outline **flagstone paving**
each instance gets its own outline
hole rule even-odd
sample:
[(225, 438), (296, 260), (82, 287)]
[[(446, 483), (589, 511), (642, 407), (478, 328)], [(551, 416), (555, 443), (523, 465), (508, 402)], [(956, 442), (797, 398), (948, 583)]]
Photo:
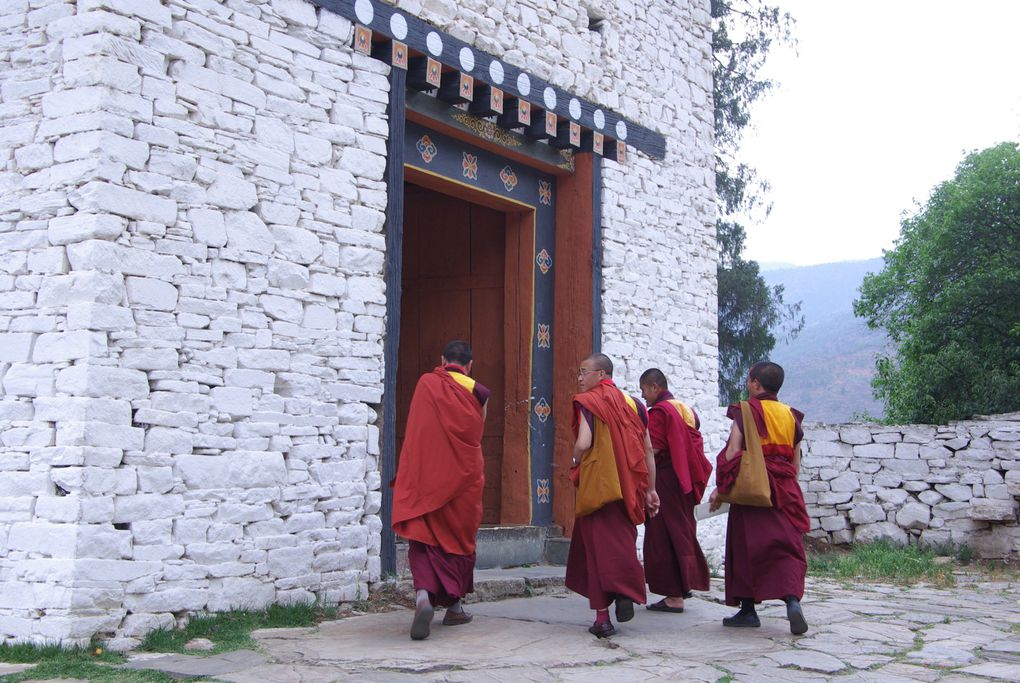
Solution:
[[(714, 579), (712, 591), (689, 600), (684, 614), (653, 613), (640, 608), (634, 621), (617, 625), (617, 636), (599, 641), (586, 632), (592, 616), (584, 599), (564, 591), (473, 604), (474, 622), (464, 626), (444, 627), (438, 613), (428, 640), (409, 640), (410, 611), (406, 609), (344, 618), (312, 628), (263, 630), (255, 634), (263, 652), (206, 657), (146, 656), (133, 664), (173, 672), (182, 659), (187, 666), (178, 673), (204, 675), (235, 683), (324, 683), (336, 681), (545, 683), (550, 682), (699, 681), (895, 683), (902, 681), (950, 683), (1020, 681), (1020, 582), (971, 580), (952, 590), (921, 585), (902, 587), (879, 584), (844, 584), (810, 579), (803, 606), (811, 629), (802, 637), (790, 635), (783, 604), (776, 602), (760, 607), (761, 629), (726, 629), (720, 620), (734, 611), (721, 603), (722, 582)], [(529, 569), (533, 578), (550, 569)], [(545, 578), (545, 590), (556, 581)]]

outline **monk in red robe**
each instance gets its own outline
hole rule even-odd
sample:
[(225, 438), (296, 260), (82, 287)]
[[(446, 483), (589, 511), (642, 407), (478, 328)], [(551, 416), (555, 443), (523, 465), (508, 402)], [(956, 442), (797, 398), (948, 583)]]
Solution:
[(655, 473), (652, 452), (646, 429), (647, 416), (641, 403), (621, 391), (612, 381), (613, 364), (604, 354), (592, 354), (581, 363), (578, 378), (579, 393), (574, 396), (572, 427), (575, 437), (571, 475), (576, 485), (575, 520), (568, 557), (565, 582), (568, 588), (588, 598), (597, 616), (588, 631), (601, 639), (616, 633), (608, 612), (609, 605), (615, 601), (617, 621), (624, 622), (634, 618), (634, 602), (644, 603), (646, 599), (644, 572), (636, 554), (637, 526), (645, 521), (646, 513), (654, 515), (660, 505), (655, 489)]
[(481, 521), (484, 478), (481, 443), (489, 390), (469, 376), (472, 364), (471, 348), (463, 341), (452, 341), (444, 348), (440, 366), (420, 378), (412, 399), (393, 494), (392, 525), (395, 533), (409, 540), (408, 558), (416, 594), (416, 608), (410, 633), (412, 639), (421, 640), (429, 635), (435, 606), (447, 607), (442, 624), (458, 625), (470, 622), (473, 617), (461, 606), (461, 599), (473, 590), (473, 573), (476, 557), (476, 537)]
[[(800, 602), (803, 596), (807, 565), (802, 536), (811, 528), (803, 494), (798, 481), (803, 414), (778, 400), (777, 394), (783, 383), (784, 371), (778, 364), (760, 361), (751, 367), (747, 382), (750, 409), (761, 440), (771, 491), (772, 507), (755, 507), (732, 504), (729, 511), (725, 552), (725, 592), (727, 605), (741, 605), (735, 616), (723, 618), (723, 625), (731, 627), (760, 627), (754, 604), (770, 599), (781, 599), (786, 603), (791, 632), (797, 636), (809, 630)], [(736, 480), (745, 447), (740, 403), (729, 406), (727, 414), (733, 421), (728, 443), (717, 457), (717, 489), (710, 498), (711, 509), (717, 509), (721, 502), (718, 498), (719, 491), (728, 492)]]
[(651, 591), (667, 597), (646, 607), (653, 611), (680, 613), (684, 611), (684, 599), (693, 590), (708, 590), (710, 586), (709, 568), (697, 538), (697, 524), (693, 508), (701, 501), (712, 467), (705, 456), (699, 418), (694, 410), (675, 398), (668, 388), (667, 379), (659, 369), (651, 368), (639, 377), (642, 396), (648, 405), (648, 430), (656, 468), (656, 489), (661, 502), (660, 514), (646, 521), (643, 549), (646, 580)]

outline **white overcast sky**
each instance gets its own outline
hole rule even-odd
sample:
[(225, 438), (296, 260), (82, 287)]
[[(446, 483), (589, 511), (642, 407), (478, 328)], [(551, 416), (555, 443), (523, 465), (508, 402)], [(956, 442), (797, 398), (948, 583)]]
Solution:
[(965, 152), (1020, 138), (1020, 0), (774, 0), (795, 17), (796, 52), (786, 48), (773, 49), (766, 72), (781, 84), (753, 109), (752, 129), (745, 135), (741, 157), (771, 183), (772, 214), (763, 221), (748, 220), (747, 259), (803, 265), (877, 257), (898, 238), (900, 216), (927, 200), (934, 185), (951, 178)]

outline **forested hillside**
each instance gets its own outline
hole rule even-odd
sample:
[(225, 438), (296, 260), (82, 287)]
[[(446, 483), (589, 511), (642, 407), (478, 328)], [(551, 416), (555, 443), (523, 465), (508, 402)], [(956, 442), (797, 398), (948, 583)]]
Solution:
[(846, 422), (859, 415), (882, 416), (882, 404), (872, 397), (870, 381), (874, 373), (874, 357), (883, 347), (885, 336), (882, 332), (869, 330), (863, 320), (854, 317), (852, 305), (865, 274), (882, 270), (882, 258), (863, 261), (842, 262), (802, 267), (786, 267), (762, 272), (769, 285), (780, 284), (785, 286), (784, 299), (788, 302), (801, 301), (805, 327), (794, 340), (788, 341), (777, 334), (777, 344), (771, 358), (786, 369), (786, 380), (780, 398), (805, 412), (807, 420), (834, 423)]

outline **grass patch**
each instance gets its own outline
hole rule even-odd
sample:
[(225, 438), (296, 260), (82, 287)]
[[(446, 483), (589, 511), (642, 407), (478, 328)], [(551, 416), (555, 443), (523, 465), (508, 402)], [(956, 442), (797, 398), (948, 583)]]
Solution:
[(911, 583), (923, 581), (942, 587), (954, 586), (953, 564), (935, 564), (935, 550), (913, 546), (901, 546), (884, 541), (871, 544), (854, 545), (849, 552), (831, 551), (810, 553), (808, 557), (809, 573), (816, 576), (827, 576), (842, 580), (864, 580), (887, 581), (898, 583)]
[(335, 608), (325, 608), (317, 604), (294, 604), (290, 605), (273, 605), (262, 611), (233, 611), (193, 617), (183, 629), (153, 631), (143, 641), (138, 649), (153, 652), (185, 652), (184, 645), (194, 638), (205, 638), (215, 643), (212, 650), (192, 654), (214, 654), (241, 649), (252, 649), (258, 646), (250, 634), (253, 630), (267, 628), (290, 628), (316, 625), (324, 620), (336, 618), (337, 612)]
[(66, 678), (81, 679), (103, 683), (172, 683), (175, 679), (162, 672), (123, 670), (113, 667), (125, 661), (123, 654), (106, 651), (95, 642), (87, 647), (64, 648), (59, 645), (0, 644), (0, 661), (11, 663), (38, 664), (22, 672), (0, 677), (6, 683), (16, 683), (21, 681)]

